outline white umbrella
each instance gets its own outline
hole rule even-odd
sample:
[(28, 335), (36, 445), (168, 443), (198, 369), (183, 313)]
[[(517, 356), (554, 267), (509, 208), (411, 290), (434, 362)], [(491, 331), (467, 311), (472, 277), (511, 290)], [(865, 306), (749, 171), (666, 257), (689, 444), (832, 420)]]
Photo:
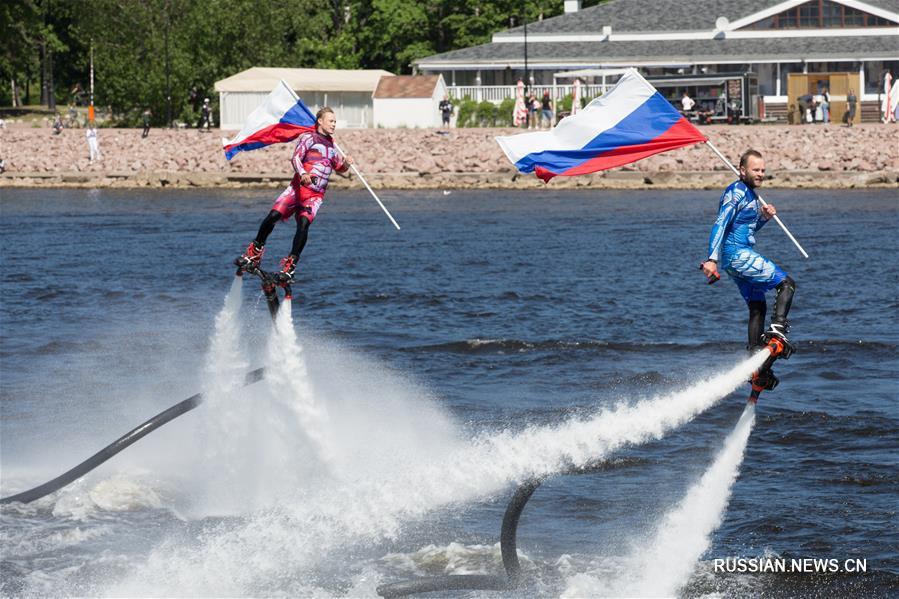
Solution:
[(513, 123), (515, 127), (519, 127), (526, 121), (528, 112), (524, 99), (524, 84), (522, 80), (519, 80), (517, 84), (515, 105), (513, 113)]
[(580, 107), (581, 97), (581, 84), (580, 79), (575, 79), (573, 83), (573, 95), (572, 100), (571, 115), (575, 114), (579, 111)]
[(897, 120), (897, 107), (899, 107), (899, 78), (893, 81), (890, 97), (891, 110), (892, 120), (895, 121)]
[(895, 120), (894, 111), (895, 99), (891, 97), (892, 87), (891, 85), (892, 81), (892, 76), (890, 72), (887, 72), (884, 77), (884, 92), (885, 96), (882, 103), (883, 122), (887, 123)]

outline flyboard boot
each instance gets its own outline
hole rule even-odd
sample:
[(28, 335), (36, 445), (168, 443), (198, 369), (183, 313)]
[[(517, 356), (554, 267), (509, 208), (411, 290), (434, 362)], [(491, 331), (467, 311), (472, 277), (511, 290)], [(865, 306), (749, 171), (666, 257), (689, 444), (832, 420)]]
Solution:
[(245, 271), (249, 271), (253, 269), (257, 270), (260, 268), (261, 262), (264, 252), (264, 245), (260, 244), (254, 240), (248, 246), (244, 253), (233, 262), (238, 268), (238, 277)]
[(768, 351), (769, 355), (758, 371), (753, 374), (750, 380), (752, 390), (748, 401), (756, 405), (760, 393), (764, 390), (774, 390), (780, 381), (773, 373), (772, 366), (777, 359), (788, 359), (793, 353), (795, 348), (787, 339), (786, 334), (789, 329), (788, 323), (784, 322), (773, 322), (761, 337), (763, 349)]
[(282, 261), (282, 271), (277, 273), (264, 271), (261, 267), (261, 260), (264, 253), (264, 246), (254, 240), (240, 257), (234, 260), (234, 264), (237, 268), (236, 276), (242, 276), (244, 272), (250, 273), (260, 279), (262, 288), (271, 316), (275, 318), (279, 310), (280, 302), (278, 297), (277, 288), (280, 287), (284, 289), (284, 299), (292, 299), (292, 293), (291, 285), (297, 256), (289, 256)]
[(290, 298), (292, 294), (291, 291), (291, 285), (294, 281), (294, 276), (298, 258), (298, 256), (291, 254), (281, 260), (281, 270), (274, 277), (278, 285), (285, 289), (286, 294), (286, 298)]

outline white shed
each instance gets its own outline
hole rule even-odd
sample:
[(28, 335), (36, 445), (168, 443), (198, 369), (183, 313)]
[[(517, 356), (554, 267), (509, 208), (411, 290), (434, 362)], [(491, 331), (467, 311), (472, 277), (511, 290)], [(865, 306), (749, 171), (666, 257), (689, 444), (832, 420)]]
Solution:
[(355, 70), (253, 67), (215, 83), (215, 90), (219, 93), (220, 121), (222, 130), (239, 130), (250, 112), (262, 103), (281, 78), (285, 80), (313, 112), (326, 105), (334, 109), (338, 120), (338, 127), (371, 127), (373, 123), (372, 95), (382, 77), (392, 75), (386, 70)]
[(440, 127), (442, 123), (438, 106), (448, 92), (442, 75), (386, 76), (381, 78), (373, 95), (374, 125), (382, 127), (406, 127), (415, 128)]

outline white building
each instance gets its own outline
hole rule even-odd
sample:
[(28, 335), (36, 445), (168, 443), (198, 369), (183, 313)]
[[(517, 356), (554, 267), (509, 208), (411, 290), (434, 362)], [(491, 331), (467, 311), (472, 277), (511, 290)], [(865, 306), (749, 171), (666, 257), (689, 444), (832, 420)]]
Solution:
[(430, 76), (386, 76), (381, 78), (372, 97), (375, 126), (393, 128), (400, 127), (417, 128), (440, 127), (442, 123), (438, 104), (449, 94), (442, 75)]
[(338, 127), (373, 127), (372, 95), (383, 76), (392, 76), (390, 72), (382, 70), (355, 70), (254, 67), (215, 83), (215, 90), (219, 93), (220, 127), (225, 130), (239, 130), (250, 112), (260, 105), (281, 79), (288, 83), (313, 113), (323, 106), (329, 106), (334, 109), (338, 120)]
[[(558, 81), (563, 71), (588, 70), (601, 73), (636, 66), (648, 79), (689, 76), (714, 78), (718, 75), (750, 72), (756, 76), (757, 96), (762, 98), (769, 111), (786, 114), (788, 102), (793, 103), (788, 84), (792, 74), (806, 75), (810, 91), (827, 84), (829, 74), (851, 74), (864, 113), (876, 120), (886, 71), (899, 79), (899, 0), (611, 0), (582, 10), (580, 0), (565, 0), (565, 14), (524, 25), (494, 34), (489, 43), (414, 60), (416, 71), (427, 74), (444, 74), (452, 96), (497, 101), (514, 96), (516, 82), (522, 78), (538, 95), (547, 89), (558, 98), (570, 92), (570, 81)], [(684, 89), (708, 96), (700, 101), (713, 107), (725, 84), (708, 82), (701, 87), (694, 81), (685, 81), (680, 88), (668, 87), (669, 96), (676, 101)], [(617, 78), (588, 78), (587, 95), (594, 95)]]

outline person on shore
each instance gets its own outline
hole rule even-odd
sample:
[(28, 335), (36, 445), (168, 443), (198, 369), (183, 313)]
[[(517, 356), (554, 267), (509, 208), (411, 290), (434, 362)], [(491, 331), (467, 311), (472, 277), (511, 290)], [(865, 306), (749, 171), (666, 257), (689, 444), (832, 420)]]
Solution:
[(142, 113), (143, 125), (143, 129), (141, 137), (144, 138), (148, 137), (149, 132), (150, 128), (150, 122), (152, 114), (151, 110), (148, 108)]
[(821, 92), (821, 96), (822, 100), (820, 105), (822, 112), (822, 122), (826, 124), (830, 123), (830, 95), (827, 87), (823, 87)]
[(449, 98), (445, 95), (443, 100), (439, 104), (438, 109), (440, 110), (442, 118), (442, 123), (445, 128), (450, 128), (450, 121), (453, 111), (453, 105)]
[(332, 171), (343, 174), (355, 160), (349, 156), (341, 156), (334, 146), (332, 138), (337, 123), (334, 111), (327, 106), (320, 109), (316, 115), (315, 130), (299, 136), (291, 161), (295, 173), (290, 184), (278, 197), (269, 213), (262, 222), (255, 238), (235, 263), (240, 268), (259, 267), (267, 239), (279, 220), (287, 220), (293, 215), (298, 224), (290, 253), (281, 261), (281, 275), (284, 282), (292, 282), (299, 257), (306, 244), (309, 227), (314, 220), (321, 205)]
[(689, 96), (687, 91), (684, 91), (681, 100), (682, 108), (682, 112), (685, 114), (690, 113), (693, 109), (695, 105), (695, 101)]
[(549, 91), (544, 91), (544, 93), (541, 102), (542, 115), (540, 127), (542, 128), (544, 120), (547, 124), (547, 128), (551, 129), (553, 125), (553, 119), (552, 102), (550, 96)]
[(205, 97), (201, 111), (200, 129), (205, 128), (207, 131), (210, 130), (212, 125), (211, 120), (211, 111), (210, 100)]
[(527, 98), (528, 118), (528, 129), (533, 129), (537, 127), (537, 112), (539, 103), (534, 93), (530, 93)]
[(53, 134), (58, 135), (61, 133), (64, 127), (60, 114), (56, 113), (53, 124), (52, 123)]
[(814, 100), (812, 94), (805, 94), (798, 97), (797, 100), (799, 105), (800, 115), (800, 123), (812, 123), (813, 121), (812, 111), (814, 110)]
[(853, 125), (857, 109), (857, 97), (853, 89), (848, 89), (847, 100), (846, 127), (852, 127)]
[(101, 159), (101, 155), (98, 143), (98, 138), (97, 131), (94, 124), (90, 122), (86, 133), (89, 149), (89, 158), (90, 162)]
[[(750, 148), (741, 156), (739, 169), (740, 179), (728, 186), (721, 197), (718, 215), (710, 235), (708, 259), (701, 264), (701, 269), (712, 283), (719, 278), (719, 265), (736, 283), (749, 309), (748, 332), (749, 350), (764, 347), (767, 338), (776, 336), (785, 341), (789, 327), (787, 319), (796, 286), (795, 281), (777, 265), (754, 250), (755, 233), (778, 212), (773, 205), (762, 205), (755, 191), (765, 179), (765, 163), (760, 153)], [(764, 293), (775, 288), (775, 303), (770, 325), (765, 332), (766, 301)], [(761, 374), (773, 376), (773, 371)]]

